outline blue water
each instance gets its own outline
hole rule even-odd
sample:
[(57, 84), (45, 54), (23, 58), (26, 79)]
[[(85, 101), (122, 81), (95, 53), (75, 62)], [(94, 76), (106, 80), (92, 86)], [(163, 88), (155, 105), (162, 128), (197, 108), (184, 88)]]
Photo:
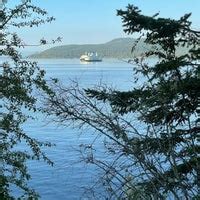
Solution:
[[(31, 136), (43, 141), (48, 141), (54, 143), (56, 146), (44, 150), (49, 158), (54, 162), (54, 166), (52, 168), (43, 162), (33, 161), (28, 163), (30, 173), (32, 177), (30, 184), (40, 195), (42, 200), (65, 200), (88, 199), (84, 194), (85, 189), (94, 185), (98, 178), (99, 171), (95, 166), (87, 165), (83, 162), (80, 162), (80, 154), (78, 151), (80, 143), (89, 144), (95, 139), (96, 134), (89, 130), (79, 130), (67, 127), (61, 127), (48, 121), (42, 116), (38, 116), (38, 120), (34, 121), (29, 121), (25, 126), (26, 132)], [(80, 63), (80, 61), (76, 59), (68, 60), (40, 60), (38, 61), (41, 68), (45, 69), (47, 78), (52, 77), (57, 78), (67, 85), (70, 83), (70, 80), (77, 80), (82, 87), (91, 87), (96, 84), (103, 83), (110, 85), (117, 89), (130, 89), (133, 85), (133, 78), (132, 65), (126, 63), (122, 61), (114, 60), (104, 60), (103, 62), (84, 64)], [(103, 150), (102, 137), (96, 141), (97, 157), (104, 157)], [(100, 187), (98, 191), (102, 191)]]

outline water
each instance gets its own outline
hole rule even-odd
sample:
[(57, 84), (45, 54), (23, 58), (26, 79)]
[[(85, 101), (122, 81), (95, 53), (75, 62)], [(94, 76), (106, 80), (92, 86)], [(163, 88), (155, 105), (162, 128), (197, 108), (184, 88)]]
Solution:
[(122, 61), (116, 60), (107, 60), (103, 62), (87, 63), (81, 63), (79, 60), (75, 59), (67, 60), (63, 59), (61, 60), (40, 60), (39, 62), (41, 67), (45, 69), (47, 72), (47, 76), (49, 77), (53, 77), (51, 76), (58, 78), (63, 82), (68, 83), (70, 79), (73, 80), (78, 80), (79, 84), (82, 84), (83, 87), (88, 87), (101, 82), (102, 83), (106, 83), (115, 87), (116, 86), (121, 89), (126, 89), (131, 86), (130, 83), (132, 81), (132, 66), (129, 64)]
[[(28, 134), (42, 141), (48, 141), (53, 143), (57, 146), (45, 149), (48, 157), (55, 163), (53, 168), (42, 162), (34, 161), (30, 161), (28, 164), (30, 173), (32, 177), (30, 184), (40, 195), (42, 200), (56, 200), (54, 199), (65, 200), (67, 199), (72, 200), (81, 199), (84, 195), (84, 189), (93, 185), (96, 181), (98, 177), (98, 169), (93, 166), (87, 165), (80, 161), (80, 154), (77, 150), (81, 143), (90, 144), (97, 134), (90, 131), (83, 131), (81, 135), (79, 130), (65, 127), (59, 127), (55, 124), (47, 122), (42, 116), (38, 116), (38, 120), (27, 123), (24, 128)], [(119, 89), (127, 89), (133, 87), (132, 78), (133, 74), (131, 65), (121, 61), (115, 60), (105, 60), (102, 62), (85, 64), (81, 64), (79, 60), (75, 59), (69, 60), (40, 60), (38, 61), (41, 68), (45, 69), (47, 78), (52, 77), (57, 78), (67, 85), (72, 80), (77, 80), (82, 87), (90, 87), (101, 82), (112, 86)], [(103, 157), (103, 149), (102, 138), (96, 144), (98, 149), (96, 156)]]

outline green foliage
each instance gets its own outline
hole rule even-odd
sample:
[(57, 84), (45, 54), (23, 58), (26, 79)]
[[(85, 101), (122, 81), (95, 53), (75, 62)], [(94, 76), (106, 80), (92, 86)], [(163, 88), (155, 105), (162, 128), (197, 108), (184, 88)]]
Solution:
[[(47, 12), (32, 4), (30, 0), (26, 0), (13, 8), (9, 8), (5, 6), (1, 11), (1, 27), (0, 44), (1, 46), (0, 55), (5, 56), (1, 65), (0, 66), (0, 118), (0, 135), (1, 139), (0, 150), (1, 155), (0, 160), (1, 164), (0, 173), (0, 193), (1, 199), (16, 199), (12, 196), (11, 185), (19, 189), (19, 193), (23, 195), (19, 198), (28, 199), (37, 199), (39, 196), (34, 190), (28, 186), (27, 182), (30, 178), (26, 164), (26, 160), (39, 160), (41, 159), (51, 165), (53, 164), (41, 150), (41, 146), (51, 146), (50, 143), (39, 142), (39, 141), (31, 137), (23, 131), (22, 124), (27, 121), (27, 119), (32, 118), (31, 113), (38, 111), (37, 104), (37, 98), (35, 95), (36, 90), (40, 90), (48, 94), (52, 94), (44, 78), (45, 72), (38, 67), (36, 62), (30, 62), (22, 59), (22, 58), (18, 51), (19, 47), (24, 47), (23, 42), (16, 33), (9, 32), (12, 26), (19, 28), (37, 26), (46, 22), (51, 22), (54, 18), (50, 17), (46, 17)], [(22, 142), (27, 145), (27, 150), (19, 150), (18, 145)], [(42, 19), (38, 17), (42, 15)]]
[[(140, 10), (136, 7), (129, 5), (125, 11), (119, 10), (118, 15), (122, 17), (124, 31), (130, 34), (135, 32), (139, 32), (146, 36), (145, 42), (151, 45), (156, 44), (162, 47), (145, 53), (144, 58), (132, 60), (137, 66), (136, 73), (140, 73), (148, 79), (143, 85), (128, 92), (114, 91), (108, 92), (88, 89), (86, 92), (90, 97), (107, 102), (111, 105), (113, 112), (123, 115), (131, 112), (138, 113), (138, 119), (151, 127), (146, 135), (141, 134), (138, 138), (134, 138), (126, 143), (130, 149), (136, 148), (143, 159), (142, 164), (153, 163), (144, 167), (145, 172), (152, 174), (137, 183), (144, 188), (147, 196), (152, 195), (156, 198), (164, 198), (163, 193), (178, 199), (182, 197), (189, 199), (197, 196), (199, 191), (200, 181), (200, 148), (199, 141), (200, 127), (198, 122), (199, 118), (200, 97), (199, 58), (200, 32), (190, 29), (191, 24), (188, 20), (191, 14), (187, 14), (177, 20), (158, 18), (158, 13), (152, 17), (142, 15)], [(179, 46), (188, 47), (188, 52), (178, 57), (176, 50)], [(157, 62), (153, 65), (149, 64), (147, 59), (153, 56), (157, 56)], [(127, 152), (134, 155), (139, 164), (141, 160), (134, 152)], [(164, 164), (159, 159), (163, 159)]]

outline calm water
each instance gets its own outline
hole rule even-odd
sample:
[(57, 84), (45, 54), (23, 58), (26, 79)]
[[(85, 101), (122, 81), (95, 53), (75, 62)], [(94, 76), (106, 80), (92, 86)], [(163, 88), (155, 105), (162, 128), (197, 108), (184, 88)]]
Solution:
[[(28, 134), (43, 141), (48, 141), (53, 143), (57, 146), (46, 149), (44, 149), (49, 157), (55, 164), (53, 168), (42, 162), (32, 161), (28, 163), (30, 172), (32, 179), (29, 184), (41, 195), (41, 200), (53, 200), (60, 199), (58, 200), (88, 199), (84, 195), (84, 189), (93, 185), (97, 180), (99, 171), (93, 166), (87, 165), (80, 161), (80, 155), (77, 150), (81, 143), (90, 144), (94, 139), (96, 135), (91, 131), (82, 130), (82, 134), (80, 134), (80, 130), (63, 127), (58, 127), (57, 125), (47, 122), (43, 116), (38, 116), (38, 120), (26, 123), (25, 125), (25, 129)], [(67, 85), (70, 81), (68, 80), (78, 80), (78, 81), (82, 87), (90, 87), (98, 83), (105, 83), (111, 85), (116, 88), (123, 89), (129, 89), (132, 85), (132, 66), (124, 62), (115, 60), (107, 60), (98, 63), (82, 64), (78, 60), (75, 59), (71, 60), (39, 60), (40, 67), (45, 69), (47, 73), (47, 77), (53, 77), (58, 78)], [(103, 148), (102, 139), (100, 139), (95, 143), (98, 150), (96, 153), (98, 157), (103, 157)], [(102, 191), (100, 187), (98, 191)]]

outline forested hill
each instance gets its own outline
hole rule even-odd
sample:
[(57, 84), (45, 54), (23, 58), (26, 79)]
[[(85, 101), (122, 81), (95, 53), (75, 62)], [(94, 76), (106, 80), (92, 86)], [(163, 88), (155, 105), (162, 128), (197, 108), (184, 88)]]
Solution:
[[(132, 48), (136, 42), (136, 39), (130, 38), (119, 38), (103, 44), (92, 44), (74, 45), (76, 44), (70, 45), (64, 45), (51, 48), (44, 51), (43, 52), (31, 55), (30, 58), (78, 58), (83, 54), (86, 52), (98, 52), (98, 55), (104, 58), (130, 58), (134, 56), (139, 56), (146, 51), (153, 48), (151, 46), (144, 43), (144, 40), (139, 40), (141, 41), (137, 44), (136, 51), (133, 52), (135, 53), (131, 53)], [(180, 54), (184, 53), (186, 49), (182, 48), (178, 49), (178, 54)]]
[[(109, 42), (102, 44), (93, 44), (73, 45), (64, 45), (51, 48), (44, 51), (40, 53), (31, 55), (30, 57), (33, 58), (78, 58), (83, 54), (86, 52), (98, 52), (98, 55), (104, 58), (129, 58), (134, 55), (132, 53), (131, 55), (131, 50), (136, 40), (131, 38), (118, 38), (120, 39), (115, 39)], [(149, 48), (143, 41), (139, 41), (141, 42), (137, 45), (137, 55), (138, 55), (145, 51), (145, 49)]]

